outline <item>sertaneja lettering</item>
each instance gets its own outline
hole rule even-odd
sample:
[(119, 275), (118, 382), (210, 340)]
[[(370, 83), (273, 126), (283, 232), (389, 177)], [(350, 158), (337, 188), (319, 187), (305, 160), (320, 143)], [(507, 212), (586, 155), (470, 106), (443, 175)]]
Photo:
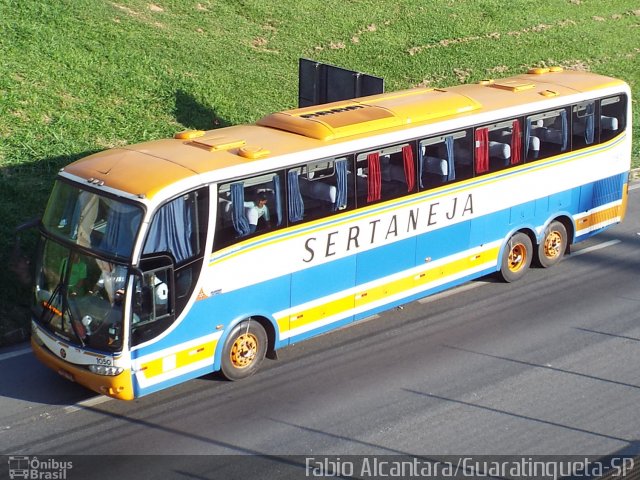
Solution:
[(461, 218), (473, 215), (474, 209), (472, 194), (467, 194), (464, 198), (454, 197), (446, 202), (434, 202), (408, 209), (399, 210), (390, 216), (374, 219), (360, 225), (355, 225), (343, 230), (335, 230), (321, 236), (308, 237), (304, 243), (305, 253), (302, 260), (306, 263), (310, 263), (319, 258), (323, 259), (345, 253), (351, 253), (372, 246), (377, 246), (394, 240), (401, 236), (406, 238), (412, 233), (422, 231), (448, 223), (452, 223)]

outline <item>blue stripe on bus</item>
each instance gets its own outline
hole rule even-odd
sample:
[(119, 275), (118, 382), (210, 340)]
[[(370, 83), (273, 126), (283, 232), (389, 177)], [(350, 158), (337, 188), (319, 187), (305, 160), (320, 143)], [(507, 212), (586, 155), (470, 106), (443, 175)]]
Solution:
[[(347, 257), (292, 273), (291, 278), (292, 284), (291, 289), (291, 306), (300, 305), (353, 287), (356, 283), (356, 278), (355, 276), (357, 255)], [(274, 311), (279, 311), (289, 307), (290, 305), (289, 305)]]
[(134, 374), (133, 379), (133, 383), (134, 393), (136, 397), (150, 394), (164, 389), (168, 387), (174, 386), (194, 378), (198, 378), (213, 372), (214, 370), (213, 366), (209, 367), (201, 368), (185, 374), (179, 375), (146, 387), (141, 387)]

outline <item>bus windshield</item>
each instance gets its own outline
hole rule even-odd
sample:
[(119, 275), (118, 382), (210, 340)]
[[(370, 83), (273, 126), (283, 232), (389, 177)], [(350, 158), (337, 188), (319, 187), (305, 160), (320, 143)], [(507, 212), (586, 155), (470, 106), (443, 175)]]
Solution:
[(43, 227), (49, 233), (55, 236), (101, 254), (118, 259), (130, 259), (135, 238), (143, 215), (142, 208), (137, 206), (91, 192), (65, 182), (57, 181), (55, 185), (43, 217)]
[(127, 267), (74, 251), (52, 240), (45, 240), (42, 245), (38, 263), (36, 267), (35, 314), (41, 325), (49, 331), (58, 335), (70, 342), (98, 350), (116, 351), (121, 349), (123, 310), (127, 272)]

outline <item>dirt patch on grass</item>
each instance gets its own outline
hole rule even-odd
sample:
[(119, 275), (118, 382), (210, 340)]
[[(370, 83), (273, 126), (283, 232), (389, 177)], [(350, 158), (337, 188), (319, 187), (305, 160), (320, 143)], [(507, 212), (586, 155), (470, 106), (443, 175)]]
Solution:
[(111, 5), (127, 14), (131, 16), (139, 16), (141, 12), (138, 12), (126, 6), (115, 3), (111, 3)]
[(269, 44), (269, 40), (264, 37), (255, 37), (250, 43), (251, 48), (258, 51), (268, 53), (280, 53), (275, 49), (271, 49), (267, 47)]
[[(356, 45), (361, 42), (361, 38), (365, 35), (372, 34), (379, 31), (382, 27), (386, 27), (390, 25), (391, 21), (387, 20), (380, 25), (372, 23), (358, 30), (351, 36), (349, 42), (352, 44)], [(317, 45), (312, 49), (315, 51), (321, 51), (327, 48), (335, 50), (347, 48), (347, 42), (342, 40), (333, 40), (328, 43), (329, 44)]]
[(576, 25), (575, 21), (569, 19), (565, 19), (551, 24), (547, 24), (543, 23), (524, 28), (520, 30), (505, 32), (507, 33), (495, 32), (490, 32), (483, 35), (475, 35), (462, 37), (442, 39), (435, 43), (410, 47), (406, 52), (411, 56), (416, 55), (427, 49), (440, 48), (446, 48), (455, 45), (463, 44), (485, 40), (490, 40), (494, 41), (499, 40), (505, 35), (509, 36), (518, 37), (524, 35), (544, 32), (554, 28), (564, 28), (569, 26)]
[[(158, 28), (166, 28), (163, 24), (154, 20), (145, 17), (142, 13), (131, 8), (117, 3), (111, 2), (111, 5), (115, 8), (121, 11), (131, 17), (143, 21), (143, 22)], [(149, 4), (148, 9), (153, 12), (157, 12), (164, 11), (160, 6), (153, 4)], [(120, 23), (120, 19), (116, 18), (114, 21), (117, 23)]]

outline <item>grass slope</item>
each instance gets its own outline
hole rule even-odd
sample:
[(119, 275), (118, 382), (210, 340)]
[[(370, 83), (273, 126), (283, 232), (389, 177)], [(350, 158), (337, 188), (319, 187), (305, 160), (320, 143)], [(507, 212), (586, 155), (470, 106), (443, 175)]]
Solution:
[[(87, 154), (107, 148), (167, 136), (185, 128), (206, 128), (254, 120), (269, 112), (295, 106), (297, 97), (297, 59), (306, 57), (384, 77), (387, 91), (419, 85), (444, 86), (519, 73), (532, 66), (558, 65), (621, 77), (631, 84), (637, 99), (640, 87), (640, 11), (637, 0), (550, 0), (545, 2), (482, 0), (317, 0), (265, 2), (261, 0), (159, 0), (154, 3), (137, 0), (0, 0), (0, 219), (0, 343), (6, 331), (28, 326), (29, 289), (18, 285), (15, 275), (7, 269), (15, 225), (42, 213), (55, 174), (60, 167)], [(634, 99), (634, 166), (640, 166), (638, 107)], [(26, 251), (33, 252), (34, 236), (27, 236)]]

